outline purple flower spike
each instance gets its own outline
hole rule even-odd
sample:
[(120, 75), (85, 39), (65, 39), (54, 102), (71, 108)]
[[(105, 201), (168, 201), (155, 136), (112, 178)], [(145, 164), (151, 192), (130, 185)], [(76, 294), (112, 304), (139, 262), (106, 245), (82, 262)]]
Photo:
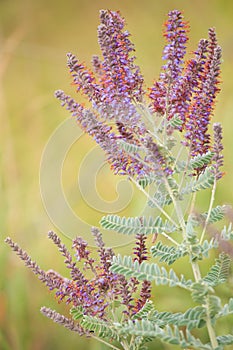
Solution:
[(214, 154), (213, 159), (215, 171), (215, 175), (217, 180), (218, 180), (223, 177), (223, 172), (219, 168), (223, 166), (223, 157), (222, 153), (223, 149), (222, 140), (223, 136), (222, 135), (222, 125), (219, 123), (214, 123), (213, 127), (214, 133), (214, 141), (213, 150)]
[(192, 156), (205, 153), (210, 150), (210, 137), (208, 130), (211, 116), (214, 108), (216, 96), (220, 90), (218, 86), (219, 84), (220, 67), (221, 59), (221, 48), (217, 44), (216, 37), (212, 28), (209, 33), (210, 39), (208, 42), (207, 52), (208, 52), (207, 58), (202, 70), (198, 77), (197, 86), (193, 94), (192, 99), (188, 113), (185, 127), (187, 131), (185, 135), (187, 141), (186, 145), (190, 147)]
[(134, 98), (141, 102), (143, 91), (142, 87), (143, 83), (143, 79), (139, 67), (134, 64), (135, 57), (131, 55), (135, 48), (129, 38), (130, 35), (128, 31), (124, 31), (124, 19), (120, 16), (119, 12), (117, 12), (106, 10), (100, 10), (100, 17), (101, 23), (98, 28), (98, 38), (104, 59), (102, 64), (105, 75), (102, 80), (102, 84), (105, 90), (107, 98), (111, 101), (119, 98), (124, 100), (127, 103), (129, 98)]
[(183, 21), (183, 17), (180, 11), (175, 10), (169, 12), (168, 16), (168, 20), (165, 24), (165, 30), (164, 35), (166, 39), (168, 44), (165, 46), (163, 54), (163, 59), (167, 60), (167, 64), (163, 66), (164, 70), (168, 72), (165, 78), (168, 83), (177, 79), (182, 71), (182, 66), (184, 62), (184, 58), (186, 51), (186, 44), (188, 40), (187, 33), (187, 23)]
[(186, 49), (186, 44), (188, 40), (187, 34), (188, 28), (187, 23), (183, 21), (183, 17), (180, 11), (175, 10), (168, 13), (168, 20), (165, 24), (165, 30), (164, 35), (167, 42), (163, 52), (163, 59), (168, 62), (162, 66), (162, 70), (159, 81), (155, 82), (150, 91), (149, 97), (151, 98), (153, 110), (162, 115), (166, 115), (167, 119), (170, 119), (176, 111), (171, 108), (179, 98), (180, 84), (182, 80), (181, 77)]

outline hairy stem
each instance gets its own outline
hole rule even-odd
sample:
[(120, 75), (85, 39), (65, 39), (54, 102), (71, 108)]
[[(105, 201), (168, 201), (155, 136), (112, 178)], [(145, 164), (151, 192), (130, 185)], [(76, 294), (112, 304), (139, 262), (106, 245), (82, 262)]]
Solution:
[(190, 208), (189, 214), (191, 215), (193, 213), (195, 205), (196, 198), (197, 192), (194, 192), (192, 196), (192, 198)]
[(201, 274), (199, 266), (197, 262), (195, 261), (191, 263), (192, 268), (195, 280), (197, 283), (200, 279), (201, 281)]
[(91, 333), (91, 338), (92, 338), (104, 344), (110, 348), (114, 349), (115, 350), (121, 350), (121, 349), (117, 347), (112, 344), (109, 343), (105, 341), (101, 338), (99, 338), (99, 337), (92, 334)]
[(213, 186), (211, 196), (208, 212), (205, 222), (203, 230), (201, 236), (200, 240), (200, 244), (202, 243), (204, 238), (207, 227), (209, 220), (210, 216), (213, 206), (215, 198), (216, 187), (217, 183), (216, 177), (215, 177)]
[(167, 178), (164, 178), (165, 184), (171, 198), (173, 202), (174, 207), (177, 215), (178, 221), (182, 229), (183, 235), (185, 239), (186, 233), (185, 224), (183, 215), (182, 210), (179, 204), (178, 204), (176, 199), (168, 182)]
[(211, 320), (210, 314), (209, 311), (209, 306), (208, 297), (207, 295), (206, 302), (207, 316), (206, 323), (209, 336), (211, 344), (214, 350), (215, 349), (218, 347), (218, 343), (216, 337), (215, 331), (212, 325)]

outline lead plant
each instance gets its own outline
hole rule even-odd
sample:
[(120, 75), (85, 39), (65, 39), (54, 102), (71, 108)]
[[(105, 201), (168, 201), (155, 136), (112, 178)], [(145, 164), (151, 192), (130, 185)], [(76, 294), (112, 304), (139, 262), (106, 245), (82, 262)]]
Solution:
[[(134, 184), (148, 197), (148, 206), (159, 215), (126, 218), (113, 215), (105, 215), (100, 222), (104, 229), (110, 229), (123, 234), (135, 236), (135, 247), (132, 255), (123, 257), (114, 253), (112, 249), (105, 247), (99, 228), (92, 228), (98, 250), (99, 260), (93, 258), (86, 242), (80, 236), (73, 240), (73, 257), (54, 232), (49, 232), (49, 237), (54, 242), (65, 259), (65, 263), (70, 273), (70, 277), (64, 277), (52, 270), (45, 272), (15, 243), (8, 237), (6, 241), (25, 263), (51, 290), (55, 290), (57, 299), (70, 304), (70, 318), (44, 307), (40, 310), (46, 316), (81, 335), (94, 338), (106, 344), (111, 348), (133, 350), (146, 349), (146, 343), (159, 338), (162, 342), (178, 345), (184, 349), (224, 349), (225, 345), (233, 344), (233, 335), (217, 335), (216, 320), (233, 313), (233, 297), (224, 306), (214, 288), (227, 280), (232, 249), (228, 241), (233, 239), (232, 226), (226, 227), (214, 237), (208, 234), (210, 225), (223, 218), (226, 206), (215, 206), (214, 200), (217, 182), (223, 177), (222, 134), (221, 124), (213, 123), (213, 137), (210, 136), (210, 124), (220, 80), (221, 49), (217, 42), (215, 30), (210, 28), (208, 39), (201, 39), (191, 58), (185, 61), (189, 27), (178, 10), (170, 11), (163, 31), (166, 43), (163, 53), (164, 64), (159, 77), (148, 91), (145, 87), (142, 74), (135, 62), (134, 47), (130, 40), (130, 34), (124, 28), (124, 20), (118, 12), (103, 10), (100, 14), (98, 36), (102, 57), (93, 56), (93, 71), (88, 68), (71, 53), (67, 55), (69, 68), (75, 89), (87, 98), (89, 106), (84, 106), (60, 90), (55, 95), (72, 115), (83, 130), (94, 138), (106, 154), (106, 158), (115, 174), (126, 176)], [(154, 304), (151, 297), (151, 288), (154, 283), (170, 289), (171, 300), (174, 288), (182, 288), (190, 294), (193, 304), (188, 310), (175, 313), (171, 310), (157, 311), (157, 299)], [(179, 259), (183, 259), (185, 267), (188, 261), (192, 268), (193, 276), (190, 280), (185, 275), (179, 275), (169, 266)], [(206, 196), (210, 196), (209, 205), (204, 213), (200, 213), (196, 194), (205, 190)], [(228, 254), (222, 250), (212, 266), (208, 262), (210, 250), (215, 249), (217, 254), (221, 247), (228, 248)], [(207, 343), (197, 337), (200, 328), (206, 329), (209, 339)], [(207, 274), (202, 273), (199, 264), (203, 261), (210, 266)], [(152, 242), (150, 255), (146, 246)]]

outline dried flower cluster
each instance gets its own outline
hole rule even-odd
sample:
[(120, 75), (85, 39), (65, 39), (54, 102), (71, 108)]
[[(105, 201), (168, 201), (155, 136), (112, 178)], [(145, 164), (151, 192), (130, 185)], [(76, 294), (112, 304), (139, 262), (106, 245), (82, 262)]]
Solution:
[[(60, 252), (64, 257), (65, 264), (70, 273), (70, 278), (63, 277), (53, 270), (44, 271), (32, 260), (28, 254), (9, 238), (5, 240), (17, 254), (27, 267), (31, 269), (48, 288), (56, 292), (56, 297), (59, 302), (64, 301), (74, 307), (81, 307), (84, 315), (97, 316), (107, 320), (110, 312), (109, 309), (118, 300), (124, 307), (123, 313), (127, 315), (131, 315), (139, 311), (150, 297), (151, 293), (150, 282), (145, 281), (141, 284), (134, 278), (129, 284), (124, 276), (115, 274), (110, 271), (111, 261), (114, 255), (112, 248), (106, 248), (102, 239), (102, 235), (98, 229), (93, 227), (92, 231), (98, 250), (98, 258), (93, 258), (86, 242), (80, 237), (74, 238), (72, 247), (75, 252), (75, 260), (57, 235), (52, 231), (48, 232), (48, 236), (58, 248)], [(42, 312), (55, 322), (63, 324), (68, 328), (81, 334), (85, 333), (78, 324), (74, 324), (73, 321), (55, 313), (51, 309), (42, 308)], [(136, 239), (135, 258), (140, 263), (148, 257), (148, 252), (145, 244), (146, 236), (138, 235)], [(82, 270), (78, 267), (78, 263), (82, 263)], [(139, 296), (137, 299), (137, 292), (139, 292)]]

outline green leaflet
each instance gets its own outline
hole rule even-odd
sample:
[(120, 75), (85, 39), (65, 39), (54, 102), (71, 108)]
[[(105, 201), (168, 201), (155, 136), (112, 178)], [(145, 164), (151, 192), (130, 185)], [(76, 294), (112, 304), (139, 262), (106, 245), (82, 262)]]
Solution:
[(114, 273), (122, 274), (126, 277), (134, 277), (141, 281), (146, 280), (150, 281), (154, 281), (158, 285), (168, 285), (172, 287), (178, 286), (185, 289), (190, 290), (192, 285), (193, 284), (191, 280), (186, 280), (182, 274), (179, 279), (172, 268), (168, 271), (163, 267), (160, 268), (157, 264), (150, 264), (143, 261), (140, 265), (137, 261), (133, 261), (132, 256), (126, 256), (122, 257), (119, 255), (113, 257), (113, 263), (112, 261), (111, 271)]
[(143, 307), (135, 314), (132, 317), (132, 319), (138, 319), (147, 318), (151, 311), (155, 309), (154, 308), (153, 304), (151, 300), (147, 300)]
[(216, 317), (218, 318), (229, 315), (229, 314), (233, 314), (233, 298), (230, 298), (228, 303), (223, 306), (223, 307), (219, 312)]
[[(208, 223), (214, 223), (223, 219), (225, 215), (227, 207), (228, 206), (222, 205), (224, 206), (218, 206), (214, 208), (211, 210), (209, 218)], [(201, 216), (205, 221), (206, 219), (208, 214), (207, 212), (203, 214)]]
[(195, 349), (208, 350), (213, 350), (210, 344), (203, 344), (200, 339), (196, 338), (186, 329), (186, 337), (183, 331), (176, 326), (172, 327), (167, 325), (163, 328), (159, 327), (154, 323), (150, 321), (142, 319), (144, 320), (137, 320), (133, 321), (129, 320), (125, 325), (120, 327), (120, 332), (126, 335), (128, 334), (132, 335), (143, 336), (143, 337), (147, 336), (151, 337), (158, 338), (167, 343), (174, 345), (178, 345), (182, 348), (186, 348), (191, 347)]
[(213, 265), (208, 273), (203, 279), (204, 282), (208, 283), (209, 286), (213, 286), (212, 287), (225, 282), (227, 279), (229, 274), (230, 260), (229, 256), (223, 253), (222, 252), (217, 260), (216, 258), (216, 261), (214, 265)]
[(209, 314), (210, 314), (211, 319), (215, 319), (217, 314), (218, 314), (221, 309), (221, 299), (218, 297), (214, 295), (208, 295), (208, 298), (206, 300), (206, 304), (208, 303)]
[(204, 241), (200, 247), (200, 255), (201, 253), (204, 258), (207, 258), (209, 254), (209, 251), (214, 248), (217, 248), (219, 245), (218, 240), (216, 238), (212, 238), (210, 241), (206, 240)]
[(224, 345), (222, 346), (229, 345), (233, 344), (233, 335), (229, 334), (227, 335), (219, 336), (218, 335), (217, 340), (219, 344), (220, 345)]
[(162, 192), (158, 190), (159, 191), (156, 191), (154, 196), (153, 197), (153, 201), (151, 200), (148, 201), (148, 206), (153, 207), (151, 208), (156, 208), (158, 206), (162, 208), (166, 205), (170, 205), (172, 202), (172, 200), (170, 196), (167, 192)]
[(211, 287), (204, 283), (204, 282), (201, 281), (199, 282), (194, 283), (192, 287), (192, 291), (191, 295), (194, 302), (201, 304), (205, 304), (206, 302), (206, 298), (209, 292), (213, 291)]
[(148, 176), (144, 177), (143, 177), (138, 180), (138, 184), (144, 189), (149, 185), (157, 181), (155, 177), (153, 176), (150, 177)]
[(151, 251), (152, 255), (155, 259), (157, 257), (161, 258), (158, 260), (161, 262), (165, 262), (169, 265), (170, 265), (180, 258), (188, 254), (186, 247), (182, 246), (181, 246), (178, 248), (177, 248), (173, 246), (169, 246), (163, 245), (163, 244), (160, 240), (156, 245), (151, 247)]
[(100, 222), (103, 228), (117, 231), (117, 232), (130, 235), (131, 234), (149, 234), (165, 232), (171, 232), (176, 229), (165, 221), (164, 225), (160, 216), (156, 217), (155, 219), (150, 216), (149, 218), (143, 217), (140, 218), (136, 217), (130, 217), (128, 218), (115, 215), (107, 215), (102, 218)]
[(214, 153), (210, 151), (207, 152), (207, 153), (200, 155), (198, 155), (192, 158), (190, 162), (190, 168), (193, 169), (201, 168), (206, 166), (210, 164), (213, 157)]
[(103, 320), (96, 317), (84, 315), (81, 325), (84, 329), (95, 333), (98, 337), (103, 338), (108, 338), (112, 339), (119, 340), (119, 335), (115, 328), (115, 326), (106, 321)]
[(212, 159), (214, 154), (213, 152), (208, 151), (207, 153), (193, 157), (190, 161), (190, 162), (187, 167), (187, 163), (186, 161), (178, 161), (176, 165), (175, 172), (179, 173), (183, 171), (187, 168), (188, 171), (189, 170), (193, 170), (199, 168), (201, 168), (200, 169), (209, 165), (210, 165)]
[(179, 114), (175, 114), (168, 122), (168, 126), (170, 126), (174, 128), (178, 128), (178, 127), (182, 126), (183, 122), (179, 116)]
[(74, 307), (70, 310), (70, 314), (71, 314), (73, 319), (76, 320), (77, 320), (83, 317), (83, 310), (82, 306), (78, 306), (80, 307)]
[[(151, 207), (156, 207), (156, 203), (155, 205), (154, 200), (160, 207), (164, 207), (165, 205), (169, 205), (172, 203), (172, 199), (169, 193), (166, 185), (164, 181), (160, 179), (161, 180), (157, 181), (157, 186), (156, 191), (154, 197), (153, 196), (154, 201), (150, 200), (148, 201), (148, 205)], [(166, 178), (171, 191), (174, 197), (179, 200), (181, 199), (179, 195), (178, 194), (178, 185), (174, 178), (173, 178), (170, 176)]]
[(133, 155), (137, 153), (142, 150), (143, 150), (143, 147), (140, 147), (134, 144), (126, 142), (127, 141), (122, 140), (118, 140), (118, 142), (117, 142), (120, 148), (124, 150), (128, 153)]
[(215, 177), (213, 171), (214, 170), (210, 167), (209, 167), (201, 174), (200, 175), (197, 180), (191, 180), (185, 187), (181, 192), (182, 196), (184, 194), (188, 194), (209, 188), (210, 188), (213, 186)]
[(134, 315), (133, 319), (146, 319), (150, 321), (155, 323), (157, 326), (162, 327), (166, 326), (167, 324), (171, 325), (175, 325), (180, 327), (185, 326), (190, 330), (194, 328), (199, 328), (205, 326), (206, 309), (201, 306), (197, 306), (193, 308), (188, 309), (185, 313), (160, 312), (155, 309), (149, 300), (144, 306), (136, 315)]
[(232, 223), (230, 223), (228, 227), (228, 229), (225, 225), (224, 228), (221, 232), (221, 236), (220, 234), (222, 240), (228, 241), (229, 240), (233, 240), (233, 234), (232, 227)]

